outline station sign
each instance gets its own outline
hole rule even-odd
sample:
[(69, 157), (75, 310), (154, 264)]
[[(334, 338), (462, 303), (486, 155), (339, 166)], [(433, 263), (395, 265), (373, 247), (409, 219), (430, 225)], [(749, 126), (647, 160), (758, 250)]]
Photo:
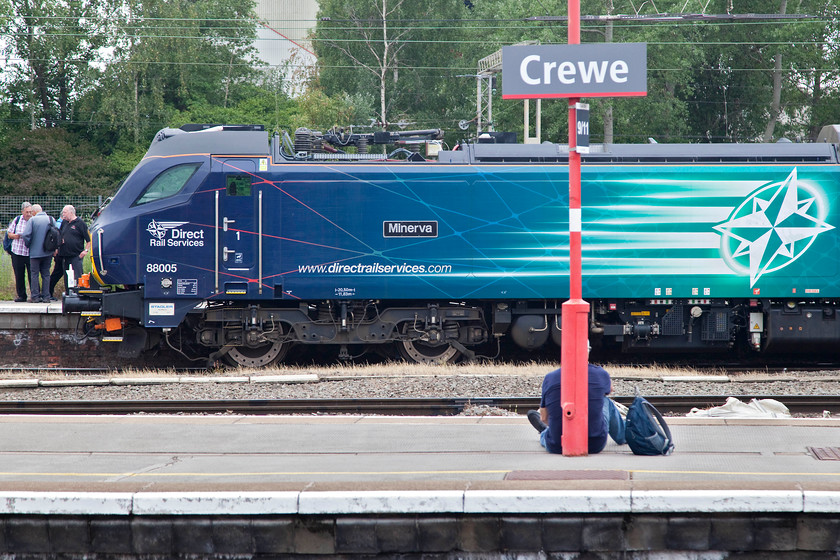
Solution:
[(600, 43), (592, 44), (507, 46), (502, 48), (502, 91), (504, 99), (518, 99), (645, 96), (647, 92), (647, 64), (646, 43)]
[(579, 103), (575, 103), (576, 125), (575, 129), (576, 135), (576, 151), (582, 154), (589, 153), (590, 141), (590, 110), (588, 104)]

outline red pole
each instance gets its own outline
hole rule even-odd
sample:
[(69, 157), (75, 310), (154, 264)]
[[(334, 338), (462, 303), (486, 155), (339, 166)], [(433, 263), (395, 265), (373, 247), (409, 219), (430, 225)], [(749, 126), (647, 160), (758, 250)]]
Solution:
[[(561, 384), (563, 419), (562, 449), (565, 456), (584, 456), (588, 454), (588, 353), (587, 349), (589, 304), (582, 299), (581, 212), (581, 158), (576, 149), (576, 114), (575, 105), (580, 99), (572, 97), (569, 101), (569, 263), (570, 299), (562, 305), (561, 365), (562, 369)], [(568, 44), (580, 44), (580, 0), (568, 0)]]
[(580, 0), (568, 0), (568, 21), (567, 38), (568, 44), (580, 44)]

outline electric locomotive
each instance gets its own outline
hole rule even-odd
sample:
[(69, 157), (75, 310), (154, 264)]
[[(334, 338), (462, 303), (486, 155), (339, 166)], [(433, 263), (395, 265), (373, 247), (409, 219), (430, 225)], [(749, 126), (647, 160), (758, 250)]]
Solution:
[[(528, 351), (561, 341), (561, 305), (569, 295), (568, 145), (557, 144), (464, 143), (426, 159), (413, 147), (434, 145), (440, 130), (366, 133), (299, 129), (294, 136), (269, 134), (259, 126), (191, 126), (160, 131), (143, 159), (98, 213), (92, 226), (91, 275), (63, 294), (64, 312), (81, 314), (85, 333), (118, 343), (120, 356), (134, 356), (164, 343), (193, 359), (260, 367), (282, 360), (292, 344), (333, 345), (346, 358), (365, 348), (395, 348), (407, 361), (443, 362), (489, 354), (504, 336)], [(718, 352), (763, 353), (832, 350), (840, 340), (840, 236), (840, 172), (837, 127), (827, 127), (819, 143), (594, 145), (582, 161), (583, 296), (590, 304), (590, 339), (605, 352)], [(389, 154), (369, 153), (383, 145), (401, 146)]]

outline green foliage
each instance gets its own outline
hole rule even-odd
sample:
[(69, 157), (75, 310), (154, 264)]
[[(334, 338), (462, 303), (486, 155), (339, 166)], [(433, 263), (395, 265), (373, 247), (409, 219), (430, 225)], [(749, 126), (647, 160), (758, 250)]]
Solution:
[(25, 111), (32, 107), (37, 125), (54, 126), (67, 123), (71, 118), (73, 102), (81, 94), (92, 87), (99, 72), (91, 63), (100, 61), (100, 49), (107, 43), (106, 20), (90, 15), (111, 12), (116, 8), (109, 0), (62, 0), (47, 2), (35, 0), (18, 0), (11, 3), (12, 17), (1, 21), (0, 31), (6, 39), (0, 45), (4, 54), (14, 60), (19, 59), (25, 63), (11, 64), (4, 69), (12, 93), (10, 102)]
[(452, 79), (454, 74), (448, 69), (460, 65), (463, 54), (458, 43), (462, 30), (460, 23), (467, 11), (461, 2), (422, 4), (400, 0), (378, 0), (371, 2), (359, 2), (352, 0), (325, 0), (319, 3), (320, 11), (314, 46), (319, 59), (320, 84), (326, 96), (370, 94), (376, 102), (375, 111), (353, 124), (366, 124), (372, 119), (393, 125), (401, 121), (409, 128), (442, 126), (424, 121), (432, 117), (437, 122), (454, 118), (446, 114), (463, 100), (461, 87), (470, 80)]
[[(644, 142), (649, 136), (661, 141), (759, 141), (769, 127), (774, 89), (773, 79), (776, 56), (782, 56), (782, 101), (774, 138), (784, 134), (800, 139), (814, 138), (822, 125), (838, 121), (838, 43), (839, 7), (834, 3), (800, 0), (785, 11), (821, 16), (817, 19), (777, 20), (750, 19), (730, 21), (583, 21), (581, 42), (644, 42), (648, 44), (648, 96), (642, 99), (591, 99), (593, 141), (600, 141), (608, 106), (613, 108), (615, 142)], [(458, 2), (423, 7), (422, 22), (404, 38), (398, 58), (389, 67), (400, 77), (386, 82), (387, 112), (390, 122), (398, 119), (454, 130), (457, 122), (475, 117), (475, 80), (468, 79), (476, 70), (478, 60), (504, 46), (527, 41), (551, 44), (567, 43), (566, 1), (546, 0), (536, 3), (520, 0), (476, 0), (468, 10)], [(359, 9), (360, 3), (352, 0), (326, 0), (321, 3), (321, 18), (315, 34), (319, 58), (321, 88), (328, 94), (377, 91), (376, 75), (362, 68), (383, 45), (385, 22), (392, 35), (401, 32), (413, 17), (402, 5), (385, 21)], [(748, 14), (781, 12), (783, 0), (768, 4), (757, 0), (733, 2), (693, 3), (663, 0), (656, 3), (635, 3), (624, 0), (583, 0), (581, 15), (626, 14), (652, 16), (662, 13)], [(501, 75), (497, 75), (497, 90), (493, 100), (494, 128), (523, 134), (523, 102), (500, 100)], [(542, 101), (543, 139), (565, 142), (568, 108), (563, 101)], [(465, 135), (457, 132), (447, 135), (448, 141)], [(382, 0), (364, 5), (379, 6)]]
[(0, 146), (0, 195), (26, 195), (31, 197), (45, 195), (89, 195), (110, 194), (111, 185), (117, 177), (117, 171), (97, 151), (90, 143), (80, 139), (62, 128), (35, 129), (14, 138)]
[(362, 95), (352, 96), (348, 94), (338, 94), (331, 97), (314, 87), (298, 99), (298, 109), (290, 127), (290, 132), (299, 127), (304, 127), (317, 130), (325, 130), (348, 123), (365, 122), (365, 116), (370, 114), (373, 106), (373, 100), (371, 96)]
[(132, 143), (146, 142), (159, 129), (168, 126), (182, 114), (203, 106), (231, 108), (251, 94), (258, 64), (252, 44), (256, 34), (252, 0), (157, 0), (150, 2), (128, 2), (128, 13), (115, 32), (114, 59), (105, 70), (101, 83), (108, 86), (98, 88), (82, 98), (78, 107), (78, 120), (86, 126), (86, 132), (96, 142), (104, 146), (118, 145), (120, 136), (127, 136)]
[[(147, 145), (139, 144), (130, 144), (123, 142), (121, 147), (115, 149), (106, 157), (111, 168), (115, 170), (115, 175), (123, 177), (127, 176), (143, 157), (148, 147)], [(113, 194), (116, 189), (112, 187), (108, 193)]]
[(265, 125), (267, 130), (278, 130), (290, 128), (295, 118), (298, 104), (292, 101), (279, 89), (271, 90), (262, 87), (250, 85), (244, 85), (241, 89), (242, 95), (238, 96), (236, 102), (226, 107), (203, 101), (192, 102), (186, 110), (174, 113), (170, 120), (169, 126), (177, 127), (189, 123), (237, 124), (260, 124)]
[[(8, 62), (0, 76), (0, 192), (110, 194), (114, 181), (135, 167), (158, 129), (190, 123), (261, 124), (272, 131), (353, 126), (366, 131), (387, 120), (389, 128), (444, 128), (448, 144), (475, 136), (477, 62), (506, 45), (535, 40), (543, 44), (567, 43), (566, 0), (473, 0), (420, 4), (406, 0), (320, 0), (319, 17), (312, 39), (319, 63), (302, 95), (290, 99), (282, 72), (262, 69), (252, 46), (256, 31), (253, 0), (0, 0), (0, 47)], [(645, 42), (648, 46), (648, 95), (637, 99), (590, 99), (593, 143), (606, 140), (611, 121), (614, 142), (702, 142), (774, 140), (784, 136), (797, 140), (813, 140), (823, 125), (840, 122), (840, 4), (815, 0), (761, 2), (757, 0), (694, 2), (660, 0), (656, 3), (625, 0), (582, 0), (581, 15), (701, 12), (708, 14), (799, 13), (817, 17), (774, 21), (583, 21), (581, 42)], [(493, 127), (523, 136), (523, 101), (501, 99), (503, 75), (498, 73), (493, 98)], [(568, 141), (568, 104), (566, 99), (542, 101), (542, 140)], [(466, 132), (458, 128), (459, 120), (473, 123)], [(532, 101), (530, 133), (534, 135), (534, 105)], [(773, 106), (774, 94), (780, 94), (777, 115)]]

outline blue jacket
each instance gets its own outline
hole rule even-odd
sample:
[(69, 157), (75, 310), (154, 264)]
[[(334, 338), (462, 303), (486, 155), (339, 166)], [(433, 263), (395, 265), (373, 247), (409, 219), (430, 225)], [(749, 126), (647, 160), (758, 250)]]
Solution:
[(28, 220), (22, 236), (24, 242), (29, 248), (29, 254), (30, 258), (40, 258), (54, 255), (53, 252), (44, 251), (43, 244), (48, 228), (51, 223), (55, 223), (54, 219), (48, 215), (44, 210)]

